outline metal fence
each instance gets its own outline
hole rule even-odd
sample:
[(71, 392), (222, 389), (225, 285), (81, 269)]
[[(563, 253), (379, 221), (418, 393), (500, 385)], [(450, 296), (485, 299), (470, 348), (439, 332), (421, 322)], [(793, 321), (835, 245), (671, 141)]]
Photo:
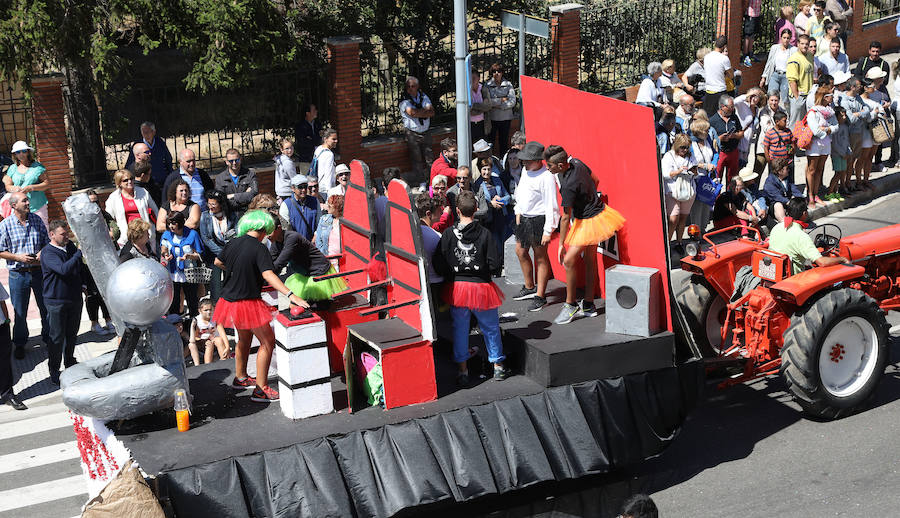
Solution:
[(129, 86), (118, 91), (106, 92), (101, 99), (103, 131), (107, 154), (107, 167), (112, 170), (123, 167), (128, 155), (130, 143), (140, 139), (139, 126), (143, 121), (154, 121), (160, 136), (166, 140), (174, 158), (183, 147), (193, 149), (197, 155), (198, 167), (222, 169), (225, 150), (234, 147), (246, 156), (271, 157), (278, 140), (283, 137), (293, 137), (295, 124), (303, 118), (302, 106), (309, 101), (317, 106), (320, 120), (325, 121), (328, 116), (327, 73), (324, 65), (312, 65), (306, 69), (267, 73), (254, 78), (244, 87), (201, 94), (186, 91), (181, 83), (158, 86)]
[(695, 60), (696, 49), (711, 45), (716, 35), (717, 0), (624, 0), (611, 3), (589, 5), (581, 14), (581, 89), (601, 93), (619, 90), (638, 83), (649, 62), (673, 59), (680, 74)]
[(900, 15), (900, 0), (866, 0), (864, 6), (863, 23), (874, 22)]
[(31, 103), (25, 98), (21, 90), (15, 87), (11, 82), (3, 81), (0, 85), (0, 154), (10, 156), (13, 143), (18, 140), (23, 140), (33, 145), (34, 130), (33, 125), (33, 115)]
[(784, 6), (790, 5), (794, 7), (794, 17), (797, 13), (797, 6), (795, 0), (763, 0), (761, 3), (761, 11), (759, 31), (753, 45), (753, 52), (761, 59), (765, 60), (772, 45), (778, 42), (778, 37), (775, 33), (775, 24), (779, 18), (780, 9)]
[[(428, 95), (437, 111), (432, 123), (445, 123), (454, 119), (455, 91), (454, 56), (453, 39), (449, 36), (439, 41), (428, 42), (405, 40), (386, 42), (374, 39), (361, 45), (362, 133), (364, 137), (395, 133), (401, 129), (399, 104), (407, 74), (419, 78), (422, 91)], [(469, 21), (469, 52), (472, 56), (472, 73), (486, 80), (486, 70), (495, 62), (503, 63), (506, 78), (518, 87), (518, 33), (501, 28), (499, 22), (488, 20)], [(552, 73), (550, 45), (548, 40), (528, 37), (526, 41), (526, 74), (548, 80)]]

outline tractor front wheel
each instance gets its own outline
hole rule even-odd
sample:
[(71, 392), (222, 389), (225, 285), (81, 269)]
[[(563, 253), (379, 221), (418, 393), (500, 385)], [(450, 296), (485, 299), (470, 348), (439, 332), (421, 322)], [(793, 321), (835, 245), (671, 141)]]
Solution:
[[(704, 357), (715, 357), (723, 350), (721, 333), (727, 313), (726, 303), (718, 293), (701, 277), (697, 275), (690, 275), (683, 283), (676, 295), (676, 300), (681, 307), (691, 329), (696, 331), (695, 337)], [(731, 333), (726, 337), (727, 343), (731, 343)]]
[(835, 419), (851, 414), (867, 402), (874, 392), (888, 362), (888, 327), (884, 312), (875, 300), (859, 290), (845, 288), (831, 291), (808, 303), (791, 318), (791, 323), (784, 335), (784, 345), (781, 352), (782, 361), (781, 373), (789, 391), (806, 413), (820, 418)]

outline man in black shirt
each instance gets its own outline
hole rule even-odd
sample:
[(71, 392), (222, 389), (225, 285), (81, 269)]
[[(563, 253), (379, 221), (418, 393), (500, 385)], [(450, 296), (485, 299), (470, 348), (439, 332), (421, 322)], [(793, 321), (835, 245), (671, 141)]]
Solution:
[(321, 123), (317, 118), (318, 114), (316, 104), (308, 103), (303, 108), (304, 119), (296, 123), (295, 128), (295, 152), (298, 159), (301, 163), (301, 171), (307, 170), (312, 160), (314, 151), (322, 142), (320, 134), (322, 127)]
[[(876, 40), (869, 43), (868, 56), (864, 56), (859, 59), (855, 71), (855, 76), (861, 79), (866, 78), (866, 74), (870, 69), (878, 67), (882, 69), (886, 74), (890, 74), (890, 68), (887, 62), (879, 56), (883, 45)], [(888, 81), (885, 80), (878, 90), (890, 98), (887, 88)]]
[(718, 111), (709, 118), (709, 125), (717, 131), (721, 144), (718, 162), (716, 168), (717, 174), (721, 180), (727, 168), (727, 180), (738, 174), (740, 153), (739, 144), (744, 134), (742, 126), (735, 112), (733, 97), (724, 94), (718, 101)]
[[(559, 316), (553, 322), (559, 324), (566, 324), (578, 317), (593, 317), (599, 314), (594, 304), (594, 292), (597, 275), (597, 245), (607, 240), (624, 225), (625, 220), (618, 212), (603, 203), (590, 170), (581, 160), (569, 156), (560, 145), (551, 145), (543, 152), (548, 171), (558, 175), (562, 209), (560, 222), (559, 261), (566, 269), (566, 301)], [(585, 270), (585, 298), (580, 304), (576, 304), (576, 296), (579, 261), (583, 261)]]

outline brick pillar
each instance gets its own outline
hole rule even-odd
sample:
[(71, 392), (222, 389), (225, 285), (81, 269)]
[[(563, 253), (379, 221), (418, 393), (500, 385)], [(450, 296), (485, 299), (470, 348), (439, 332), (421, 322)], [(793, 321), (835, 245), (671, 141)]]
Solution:
[(46, 192), (49, 202), (48, 207), (50, 220), (64, 218), (61, 204), (72, 192), (73, 177), (69, 156), (63, 104), (61, 75), (50, 75), (36, 78), (32, 81), (33, 91), (32, 100), (37, 159), (45, 168), (51, 187)]
[(361, 89), (359, 48), (362, 38), (355, 36), (326, 38), (329, 66), (329, 81), (331, 85), (329, 95), (329, 112), (332, 125), (337, 130), (339, 139), (338, 148), (343, 162), (347, 163), (360, 153), (362, 139), (361, 130)]
[(575, 88), (580, 86), (580, 70), (579, 66), (580, 50), (580, 13), (583, 5), (575, 3), (553, 5), (549, 9), (551, 14), (550, 21), (550, 35), (552, 54), (552, 81)]

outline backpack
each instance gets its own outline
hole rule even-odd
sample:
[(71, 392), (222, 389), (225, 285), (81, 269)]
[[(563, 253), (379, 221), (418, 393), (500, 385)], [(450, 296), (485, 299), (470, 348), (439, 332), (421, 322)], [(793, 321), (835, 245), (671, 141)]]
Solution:
[(318, 158), (324, 150), (318, 153), (314, 153), (308, 170), (306, 174), (308, 176), (312, 176), (318, 180), (317, 165)]
[(808, 112), (803, 118), (803, 119), (795, 123), (793, 130), (793, 135), (796, 141), (798, 149), (806, 150), (811, 145), (813, 138), (813, 133), (807, 122)]

